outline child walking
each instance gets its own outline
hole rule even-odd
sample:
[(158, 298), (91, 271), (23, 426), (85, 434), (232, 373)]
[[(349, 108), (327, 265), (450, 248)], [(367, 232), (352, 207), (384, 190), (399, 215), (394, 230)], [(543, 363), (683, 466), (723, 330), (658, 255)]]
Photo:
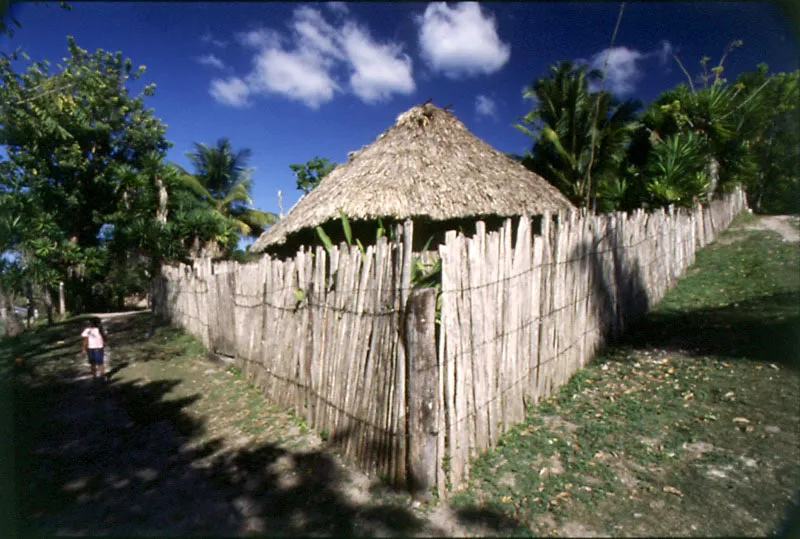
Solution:
[(95, 379), (99, 378), (105, 381), (104, 358), (104, 353), (106, 337), (105, 331), (99, 318), (96, 317), (89, 320), (89, 325), (83, 331), (81, 335), (82, 339), (82, 353), (86, 354), (91, 368), (92, 375)]

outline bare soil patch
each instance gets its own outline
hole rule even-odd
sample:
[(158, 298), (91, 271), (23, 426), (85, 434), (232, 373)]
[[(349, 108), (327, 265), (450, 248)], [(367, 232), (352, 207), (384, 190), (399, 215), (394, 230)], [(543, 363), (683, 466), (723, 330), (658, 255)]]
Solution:
[(735, 231), (757, 231), (770, 230), (780, 235), (783, 241), (793, 243), (800, 242), (800, 216), (786, 215), (752, 215), (751, 219), (742, 220), (741, 222), (730, 227), (727, 234), (717, 240), (721, 245), (727, 245), (744, 237), (740, 234), (736, 234)]

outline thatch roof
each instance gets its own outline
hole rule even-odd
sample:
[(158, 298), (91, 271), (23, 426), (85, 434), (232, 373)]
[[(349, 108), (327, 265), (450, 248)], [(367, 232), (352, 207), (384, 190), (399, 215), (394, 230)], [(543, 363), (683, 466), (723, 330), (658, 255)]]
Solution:
[(400, 219), (426, 217), (435, 221), (494, 215), (503, 217), (573, 208), (572, 204), (554, 187), (542, 178), (493, 148), (473, 134), (449, 111), (429, 104), (413, 107), (399, 116), (395, 124), (383, 133), (371, 144), (351, 153), (347, 162), (338, 166), (312, 191), (295, 204), (285, 217), (266, 231), (250, 248), (255, 252), (284, 243), (290, 234), (339, 218), (339, 207), (352, 220), (373, 220), (379, 217)]

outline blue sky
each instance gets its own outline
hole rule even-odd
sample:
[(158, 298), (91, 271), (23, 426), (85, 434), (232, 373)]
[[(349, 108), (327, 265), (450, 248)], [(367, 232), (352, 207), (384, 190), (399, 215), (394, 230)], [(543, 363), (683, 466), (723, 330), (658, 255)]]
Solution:
[[(225, 135), (236, 148), (249, 147), (253, 153), (255, 207), (277, 212), (277, 192), (282, 189), (285, 212), (301, 196), (289, 166), (319, 156), (343, 163), (348, 153), (370, 143), (405, 110), (430, 98), (439, 106), (452, 103), (451, 109), (470, 130), (501, 151), (520, 153), (531, 146), (529, 139), (511, 126), (532, 104), (522, 98), (522, 90), (557, 61), (569, 59), (603, 63), (619, 9), (618, 3), (308, 3), (74, 3), (70, 12), (53, 5), (25, 3), (11, 7), (23, 27), (11, 40), (0, 40), (0, 47), (22, 46), (32, 59), (58, 60), (66, 55), (66, 35), (73, 35), (81, 48), (120, 50), (136, 64), (148, 66), (144, 81), (157, 83), (157, 94), (147, 102), (167, 125), (167, 138), (175, 144), (168, 158), (188, 167), (184, 154), (196, 142), (212, 143)], [(716, 62), (728, 42), (740, 38), (744, 43), (726, 60), (726, 73), (730, 78), (765, 61), (774, 72), (798, 69), (798, 41), (773, 5), (762, 3), (637, 3), (626, 4), (618, 35), (610, 56), (607, 85), (622, 97), (635, 97), (645, 102), (685, 79), (671, 55), (676, 53), (691, 72), (698, 73), (698, 59), (707, 54)]]

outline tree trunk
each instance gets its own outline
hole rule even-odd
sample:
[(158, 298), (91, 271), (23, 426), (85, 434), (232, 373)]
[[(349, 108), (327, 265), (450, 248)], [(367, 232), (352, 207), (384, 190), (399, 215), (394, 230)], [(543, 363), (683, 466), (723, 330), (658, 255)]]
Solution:
[(223, 254), (222, 248), (221, 248), (216, 240), (210, 240), (203, 244), (198, 237), (195, 237), (188, 254), (191, 259), (216, 258)]
[(720, 165), (718, 160), (714, 155), (707, 157), (705, 171), (709, 180), (709, 184), (707, 192), (707, 201), (710, 202), (716, 192), (719, 181), (719, 173)]
[(155, 258), (151, 258), (148, 271), (148, 306), (150, 310), (150, 329), (148, 335), (153, 336), (155, 332), (157, 320), (156, 321), (157, 312), (155, 301), (155, 281), (161, 273), (161, 261)]
[(35, 316), (35, 307), (34, 302), (33, 287), (31, 282), (27, 282), (25, 285), (25, 290), (27, 301), (27, 310), (26, 325), (29, 330), (33, 323)]
[(161, 175), (155, 175), (155, 184), (158, 194), (158, 201), (159, 203), (156, 216), (158, 224), (163, 227), (167, 222), (168, 211), (167, 207), (168, 201), (168, 193), (160, 176)]
[(0, 322), (2, 322), (3, 329), (5, 336), (15, 336), (23, 331), (23, 327), (15, 312), (14, 311), (10, 301), (6, 294), (1, 282), (0, 283)]
[(60, 318), (63, 318), (66, 312), (65, 303), (64, 286), (64, 282), (60, 280), (59, 285), (59, 312)]
[(48, 325), (53, 325), (54, 321), (53, 310), (52, 289), (48, 286), (43, 286), (43, 298), (46, 309), (46, 313), (48, 322)]

